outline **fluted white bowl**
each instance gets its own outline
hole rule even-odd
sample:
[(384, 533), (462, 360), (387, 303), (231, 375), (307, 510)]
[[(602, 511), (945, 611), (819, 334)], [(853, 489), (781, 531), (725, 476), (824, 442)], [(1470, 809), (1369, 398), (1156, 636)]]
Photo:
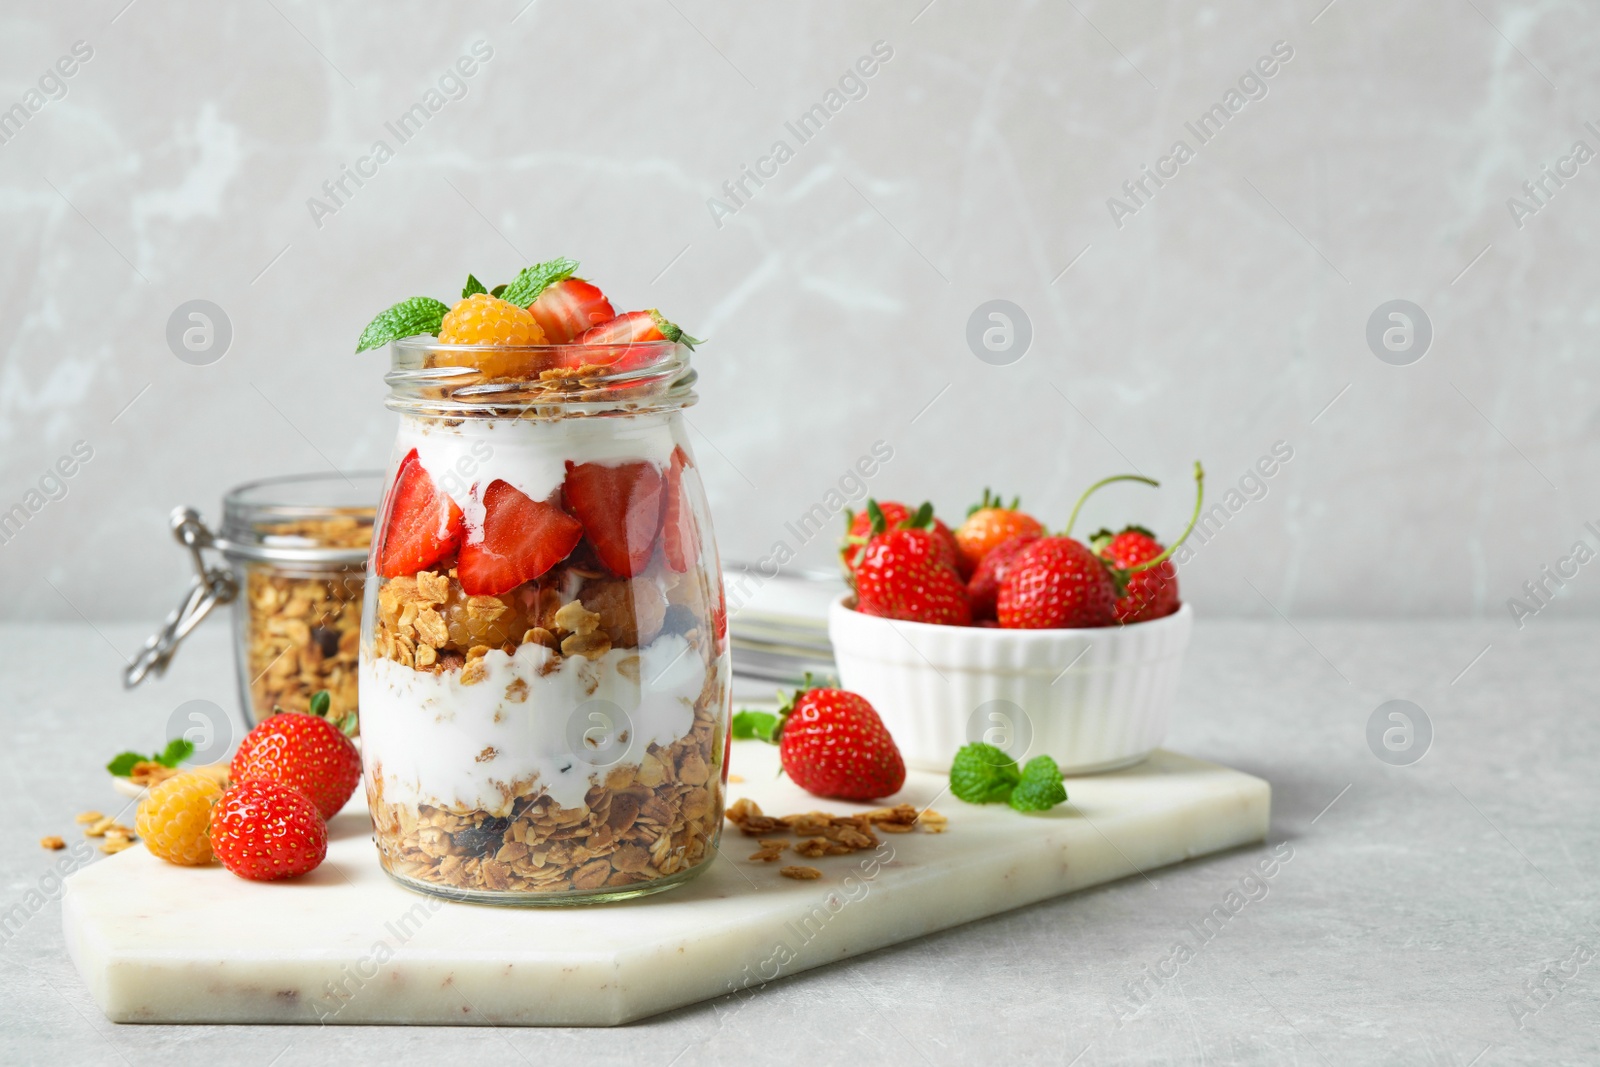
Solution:
[(865, 697), (879, 713), (910, 767), (946, 772), (956, 752), (969, 741), (987, 741), (1021, 761), (1044, 752), (1052, 756), (1067, 775), (1084, 775), (1131, 765), (1145, 759), (1164, 739), (1194, 615), (1188, 603), (1165, 618), (1130, 625), (1090, 629), (1027, 630), (931, 625), (863, 615), (850, 607), (848, 595), (830, 605), (829, 632), (842, 687)]

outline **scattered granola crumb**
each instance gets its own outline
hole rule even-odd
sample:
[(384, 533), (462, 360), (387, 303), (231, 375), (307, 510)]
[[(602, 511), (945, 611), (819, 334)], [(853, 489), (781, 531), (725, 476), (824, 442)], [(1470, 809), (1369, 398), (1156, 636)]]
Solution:
[(918, 817), (917, 822), (929, 833), (944, 833), (948, 828), (948, 817), (931, 809), (926, 809)]
[(735, 774), (730, 774), (727, 779), (730, 784), (742, 784), (745, 782), (745, 778), (741, 775)]
[(103, 853), (114, 854), (131, 847), (133, 841), (119, 835), (109, 835), (99, 849)]
[(86, 827), (85, 831), (85, 836), (92, 837), (100, 837), (104, 836), (109, 828), (114, 824), (114, 820), (110, 817), (103, 817)]
[(62, 837), (55, 835), (41, 837), (40, 842), (41, 847), (50, 850), (59, 850), (65, 848), (65, 842)]
[(785, 877), (797, 880), (812, 880), (819, 879), (822, 873), (818, 868), (807, 866), (787, 866), (780, 869), (779, 874)]
[(781, 854), (788, 846), (787, 842), (777, 839), (764, 839), (759, 842), (761, 848), (749, 857), (750, 861), (773, 862), (780, 858)]
[(94, 823), (104, 818), (103, 814), (98, 811), (86, 811), (75, 816), (75, 822), (81, 825)]

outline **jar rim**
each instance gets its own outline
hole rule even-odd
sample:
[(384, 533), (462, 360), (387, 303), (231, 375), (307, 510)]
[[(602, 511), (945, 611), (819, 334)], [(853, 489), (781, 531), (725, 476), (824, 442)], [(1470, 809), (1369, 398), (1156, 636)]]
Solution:
[(440, 343), (430, 335), (391, 341), (391, 369), (384, 377), (391, 390), (385, 405), (406, 414), (454, 418), (551, 418), (674, 410), (693, 404), (698, 399), (692, 388), (698, 377), (690, 362), (691, 347), (675, 341), (643, 341), (612, 344), (470, 345)]
[(273, 530), (302, 523), (353, 520), (356, 526), (370, 530), (376, 519), (377, 507), (386, 483), (386, 472), (379, 470), (281, 475), (238, 484), (223, 497), (223, 526), (214, 544), (227, 558), (271, 562), (349, 566), (365, 563), (370, 547), (328, 544), (302, 530)]

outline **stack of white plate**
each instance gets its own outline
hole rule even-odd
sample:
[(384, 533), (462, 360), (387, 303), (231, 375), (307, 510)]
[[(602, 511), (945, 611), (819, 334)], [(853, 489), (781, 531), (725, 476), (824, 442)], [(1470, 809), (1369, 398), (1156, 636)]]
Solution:
[(799, 685), (808, 672), (819, 682), (836, 676), (832, 645), (828, 637), (828, 606), (847, 590), (843, 582), (836, 574), (814, 571), (787, 571), (770, 578), (752, 564), (728, 563), (724, 575), (729, 612), (729, 627), (736, 697), (769, 696), (774, 685)]

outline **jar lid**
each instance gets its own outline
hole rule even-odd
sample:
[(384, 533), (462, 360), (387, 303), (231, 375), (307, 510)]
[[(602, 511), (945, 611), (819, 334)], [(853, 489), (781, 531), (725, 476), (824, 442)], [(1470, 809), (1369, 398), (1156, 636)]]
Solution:
[(356, 471), (284, 476), (250, 482), (232, 489), (223, 500), (223, 527), (213, 544), (229, 559), (287, 563), (357, 566), (365, 563), (369, 553), (377, 507), (384, 490), (384, 471)]

